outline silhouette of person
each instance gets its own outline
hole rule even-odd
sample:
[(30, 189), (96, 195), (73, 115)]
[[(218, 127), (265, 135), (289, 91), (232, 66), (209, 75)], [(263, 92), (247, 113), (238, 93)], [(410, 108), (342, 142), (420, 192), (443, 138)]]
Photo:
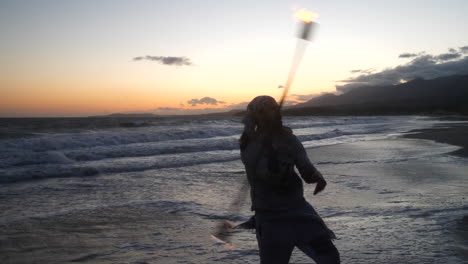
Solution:
[(311, 163), (303, 146), (289, 128), (282, 125), (280, 110), (278, 103), (271, 96), (258, 96), (249, 103), (246, 115), (243, 120), (244, 130), (240, 139), (241, 158), (244, 163), (249, 184), (252, 205), (251, 209), (255, 212), (254, 217), (248, 221), (255, 226), (261, 264), (287, 264), (294, 248), (297, 247), (317, 263), (321, 264), (340, 263), (339, 253), (332, 241), (335, 237), (334, 233), (328, 228), (314, 209), (304, 198), (302, 181), (293, 168), (298, 168), (301, 177), (307, 183), (316, 183), (314, 194), (321, 192), (326, 187), (326, 182), (322, 175)]

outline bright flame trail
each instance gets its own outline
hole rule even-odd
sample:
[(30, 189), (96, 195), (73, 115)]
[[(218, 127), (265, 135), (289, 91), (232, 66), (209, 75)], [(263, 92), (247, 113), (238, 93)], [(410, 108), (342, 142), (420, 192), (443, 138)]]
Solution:
[(298, 33), (298, 38), (290, 70), (286, 84), (284, 87), (283, 93), (279, 103), (281, 109), (283, 105), (293, 81), (294, 77), (299, 66), (306, 49), (311, 37), (311, 32), (314, 27), (316, 27), (316, 23), (312, 21), (317, 18), (318, 18), (318, 14), (306, 10), (306, 9), (302, 9), (294, 14), (294, 17), (300, 21), (302, 25), (301, 29)]

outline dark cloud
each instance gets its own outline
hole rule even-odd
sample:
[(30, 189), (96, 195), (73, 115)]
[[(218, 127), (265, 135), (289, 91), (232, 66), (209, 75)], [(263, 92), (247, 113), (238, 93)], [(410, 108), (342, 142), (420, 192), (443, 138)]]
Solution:
[(464, 47), (460, 47), (459, 49), (461, 53), (468, 53), (468, 46), (462, 46)]
[(226, 102), (222, 101), (218, 101), (217, 99), (209, 97), (204, 97), (200, 99), (197, 99), (195, 98), (188, 101), (186, 102), (192, 106), (195, 106), (199, 104), (215, 105), (222, 104), (226, 104)]
[(410, 58), (418, 56), (418, 54), (412, 53), (403, 53), (399, 55), (399, 58)]
[(133, 61), (140, 61), (145, 60), (152, 61), (156, 61), (160, 63), (165, 65), (184, 66), (192, 66), (193, 64), (189, 58), (182, 56), (183, 57), (179, 57), (167, 56), (169, 57), (163, 56), (139, 56), (141, 57), (137, 57), (133, 58)]
[(439, 77), (457, 74), (468, 74), (468, 56), (462, 57), (461, 53), (446, 53), (435, 56), (427, 54), (421, 53), (416, 56), (416, 57), (406, 64), (400, 65), (393, 68), (388, 68), (376, 73), (368, 74), (362, 74), (356, 77), (352, 77), (341, 81), (342, 85), (336, 85), (337, 92), (346, 92), (358, 87), (369, 86), (388, 85), (392, 85), (417, 78), (432, 79)]
[(435, 57), (435, 59), (441, 61), (445, 61), (454, 59), (459, 58), (462, 56), (460, 53), (444, 53), (446, 54), (441, 54)]
[(370, 68), (368, 69), (360, 69), (352, 70), (349, 72), (353, 73), (356, 73), (369, 74), (375, 71), (375, 68)]
[(456, 49), (453, 48), (449, 48), (449, 52), (452, 53), (457, 53)]

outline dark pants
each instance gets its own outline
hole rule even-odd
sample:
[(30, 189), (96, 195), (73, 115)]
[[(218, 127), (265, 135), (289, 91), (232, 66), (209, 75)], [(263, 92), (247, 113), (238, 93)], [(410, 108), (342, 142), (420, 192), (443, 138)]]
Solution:
[(284, 219), (280, 221), (263, 221), (257, 224), (256, 233), (260, 254), (261, 264), (288, 264), (295, 245), (318, 264), (335, 264), (340, 263), (339, 253), (329, 237), (323, 229), (323, 224), (317, 221), (286, 221)]

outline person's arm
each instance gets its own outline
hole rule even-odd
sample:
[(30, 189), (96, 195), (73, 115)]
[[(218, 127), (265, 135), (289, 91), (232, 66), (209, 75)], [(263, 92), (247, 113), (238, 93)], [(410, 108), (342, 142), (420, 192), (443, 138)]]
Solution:
[(301, 142), (293, 135), (293, 143), (295, 155), (295, 164), (302, 178), (305, 182), (309, 184), (314, 183), (318, 183), (314, 191), (314, 195), (320, 192), (325, 189), (326, 184), (327, 184), (322, 174), (314, 167), (310, 161), (304, 148)]

